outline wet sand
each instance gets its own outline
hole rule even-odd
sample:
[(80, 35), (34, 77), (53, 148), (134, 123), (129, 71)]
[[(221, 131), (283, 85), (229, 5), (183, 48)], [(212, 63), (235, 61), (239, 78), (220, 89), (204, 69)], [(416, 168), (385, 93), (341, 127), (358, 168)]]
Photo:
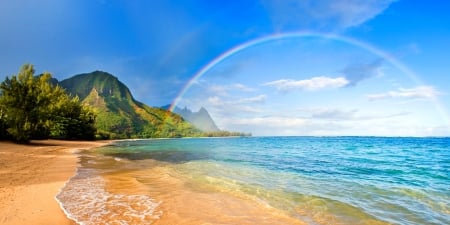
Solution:
[(104, 145), (110, 143), (109, 141), (95, 142), (73, 141), (41, 140), (43, 141), (34, 141), (29, 145), (20, 145), (7, 142), (0, 142), (0, 224), (7, 225), (32, 224), (39, 225), (71, 225), (75, 224), (72, 220), (68, 219), (60, 207), (55, 197), (68, 179), (73, 176), (76, 170), (78, 158), (73, 153), (81, 149), (87, 149)]
[(229, 190), (223, 189), (208, 190), (208, 189), (192, 187), (187, 183), (175, 176), (170, 176), (170, 172), (166, 172), (166, 168), (159, 167), (152, 169), (154, 174), (165, 174), (161, 180), (157, 181), (153, 180), (153, 190), (152, 197), (161, 202), (160, 209), (164, 212), (159, 220), (154, 223), (155, 225), (164, 224), (188, 224), (192, 225), (199, 224), (240, 224), (244, 225), (259, 224), (289, 224), (306, 225), (303, 221), (292, 217), (282, 210), (276, 209), (263, 202), (238, 193), (230, 193)]
[[(136, 170), (113, 173), (105, 176), (107, 185), (106, 187), (107, 191), (118, 194), (142, 194), (151, 196), (159, 204), (154, 214), (158, 219), (151, 220), (152, 224), (158, 225), (169, 224), (183, 224), (187, 225), (206, 224), (290, 224), (306, 225), (306, 223), (289, 215), (284, 211), (271, 207), (266, 203), (242, 194), (236, 193), (231, 193), (225, 189), (211, 189), (203, 187), (197, 187), (172, 170), (170, 165), (166, 164), (156, 166), (142, 171)], [(146, 163), (151, 164), (151, 160), (147, 160)], [(134, 178), (138, 178), (139, 182)]]

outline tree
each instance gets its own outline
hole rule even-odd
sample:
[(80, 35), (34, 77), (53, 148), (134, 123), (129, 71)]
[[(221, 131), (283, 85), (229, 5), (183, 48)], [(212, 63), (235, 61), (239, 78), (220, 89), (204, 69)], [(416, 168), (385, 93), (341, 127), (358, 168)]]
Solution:
[[(54, 104), (51, 105), (50, 109), (51, 113), (50, 124), (50, 137), (54, 138), (65, 139), (81, 139), (90, 140), (95, 138), (96, 130), (94, 126), (95, 120), (95, 115), (90, 108), (86, 106), (81, 104), (78, 97), (73, 98), (68, 95), (64, 93), (64, 94), (59, 95)], [(59, 89), (59, 86), (55, 87)]]
[(7, 126), (5, 120), (5, 114), (3, 105), (0, 104), (0, 140), (4, 140), (7, 139)]
[(37, 83), (34, 77), (34, 68), (30, 65), (24, 65), (17, 76), (12, 76), (12, 78), (7, 77), (0, 85), (0, 89), (2, 90), (2, 95), (0, 101), (1, 104), (4, 108), (5, 113), (4, 120), (7, 127), (7, 131), (16, 141), (23, 142), (27, 142), (30, 138), (38, 129), (40, 123), (38, 114), (42, 105), (48, 104), (44, 98), (40, 97), (38, 99), (37, 88)]
[(86, 136), (94, 136), (95, 130), (93, 127), (95, 117), (89, 109), (82, 106), (78, 99), (70, 97), (66, 93), (60, 86), (51, 84), (51, 76), (48, 72), (38, 76), (34, 76), (35, 71), (32, 65), (27, 64), (22, 67), (17, 76), (7, 77), (0, 85), (1, 94), (0, 99), (0, 116), (6, 129), (7, 135), (11, 136), (15, 141), (22, 142), (27, 142), (33, 138), (46, 138), (51, 137), (74, 138), (91, 139)]

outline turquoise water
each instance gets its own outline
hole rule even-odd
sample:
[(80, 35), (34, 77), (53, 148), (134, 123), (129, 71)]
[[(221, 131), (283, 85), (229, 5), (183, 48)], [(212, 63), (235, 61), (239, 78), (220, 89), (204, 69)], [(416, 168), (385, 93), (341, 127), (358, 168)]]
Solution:
[[(70, 189), (63, 190), (69, 197), (58, 197), (64, 206), (80, 200), (70, 198), (71, 188), (81, 178), (92, 177), (89, 184), (96, 183), (100, 184), (100, 189), (106, 189), (104, 182), (93, 181), (99, 176), (105, 176), (127, 171), (122, 177), (132, 177), (151, 190), (151, 182), (146, 179), (146, 169), (156, 165), (172, 169), (170, 174), (187, 182), (186, 188), (199, 191), (220, 192), (260, 202), (285, 213), (291, 217), (312, 224), (400, 224), (404, 225), (425, 224), (450, 224), (450, 138), (333, 137), (249, 137), (242, 138), (155, 139), (151, 140), (120, 141), (111, 146), (99, 149), (95, 152), (86, 152), (81, 155), (81, 166), (77, 175), (65, 187)], [(163, 203), (150, 193), (140, 192), (139, 196), (152, 205), (152, 209), (146, 209), (153, 222), (166, 212), (157, 209)], [(77, 211), (65, 209), (72, 217), (77, 218)], [(127, 204), (131, 195), (120, 194), (125, 199), (123, 204)], [(95, 199), (86, 204), (95, 204)], [(125, 220), (124, 224), (134, 224)]]

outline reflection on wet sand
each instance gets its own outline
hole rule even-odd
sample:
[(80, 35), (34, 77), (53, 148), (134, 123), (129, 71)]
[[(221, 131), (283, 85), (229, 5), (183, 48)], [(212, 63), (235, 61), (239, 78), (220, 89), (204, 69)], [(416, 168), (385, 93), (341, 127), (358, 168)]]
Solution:
[(105, 176), (107, 184), (105, 189), (109, 192), (117, 194), (146, 194), (152, 197), (155, 201), (160, 203), (156, 209), (156, 213), (160, 213), (160, 218), (153, 221), (153, 224), (307, 224), (300, 220), (292, 217), (285, 212), (274, 208), (262, 201), (257, 201), (244, 196), (234, 195), (225, 190), (221, 191), (212, 191), (197, 185), (193, 185), (181, 174), (174, 170), (170, 164), (157, 162), (153, 160), (145, 160), (147, 165), (152, 163), (160, 165), (141, 170), (133, 170), (110, 173)]

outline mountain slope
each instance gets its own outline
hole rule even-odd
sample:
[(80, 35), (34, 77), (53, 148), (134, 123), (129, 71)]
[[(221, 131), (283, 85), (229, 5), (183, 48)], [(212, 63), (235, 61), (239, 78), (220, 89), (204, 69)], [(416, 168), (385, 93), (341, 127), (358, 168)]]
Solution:
[(100, 134), (107, 138), (138, 138), (161, 137), (172, 137), (195, 136), (201, 135), (201, 131), (197, 129), (178, 115), (161, 109), (148, 106), (135, 100), (127, 87), (115, 77), (108, 73), (100, 71), (93, 71), (95, 72), (76, 75), (58, 83), (64, 88), (73, 95), (77, 95), (81, 101), (93, 107), (97, 114), (96, 126)]

